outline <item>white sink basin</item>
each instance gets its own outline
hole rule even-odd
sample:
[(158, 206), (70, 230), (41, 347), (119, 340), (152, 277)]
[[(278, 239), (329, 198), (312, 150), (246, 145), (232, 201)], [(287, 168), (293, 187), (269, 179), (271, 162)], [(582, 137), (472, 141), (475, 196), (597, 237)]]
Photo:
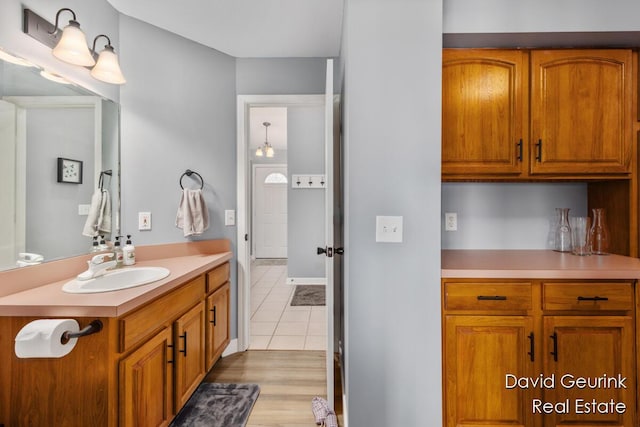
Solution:
[(107, 272), (105, 275), (99, 277), (87, 280), (79, 280), (75, 279), (68, 282), (63, 285), (62, 290), (68, 293), (99, 293), (126, 289), (151, 283), (164, 278), (171, 274), (168, 269), (161, 267), (127, 267)]

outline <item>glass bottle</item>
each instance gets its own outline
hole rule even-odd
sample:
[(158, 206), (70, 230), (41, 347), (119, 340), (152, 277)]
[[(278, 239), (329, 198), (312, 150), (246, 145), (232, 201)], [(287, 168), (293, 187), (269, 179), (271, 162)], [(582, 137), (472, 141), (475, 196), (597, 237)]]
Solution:
[(556, 229), (555, 238), (555, 250), (561, 252), (570, 252), (572, 247), (571, 244), (571, 230), (569, 222), (569, 212), (570, 208), (555, 208), (558, 216), (558, 224)]
[(605, 219), (605, 210), (602, 208), (593, 208), (592, 211), (593, 215), (591, 228), (589, 234), (591, 253), (598, 255), (605, 255), (609, 253), (610, 236)]

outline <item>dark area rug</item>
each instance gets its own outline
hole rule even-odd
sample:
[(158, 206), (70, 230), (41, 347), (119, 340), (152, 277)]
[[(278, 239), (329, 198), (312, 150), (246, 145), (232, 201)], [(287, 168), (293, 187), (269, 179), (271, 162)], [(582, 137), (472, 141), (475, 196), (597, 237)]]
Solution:
[(170, 427), (244, 427), (248, 419), (260, 391), (258, 384), (237, 384), (205, 383), (201, 384), (172, 422)]
[(290, 304), (292, 306), (325, 306), (325, 285), (296, 285), (295, 291)]

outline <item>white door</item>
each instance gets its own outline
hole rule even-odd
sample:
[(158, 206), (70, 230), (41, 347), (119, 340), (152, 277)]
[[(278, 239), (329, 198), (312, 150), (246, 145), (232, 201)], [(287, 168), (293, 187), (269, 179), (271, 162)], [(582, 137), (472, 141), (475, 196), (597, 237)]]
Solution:
[(325, 252), (326, 290), (327, 330), (326, 370), (327, 386), (327, 400), (333, 409), (334, 406), (334, 309), (333, 305), (334, 297), (334, 265), (333, 261), (334, 241), (334, 167), (333, 163), (334, 157), (334, 105), (333, 82), (333, 60), (328, 58), (326, 69), (325, 110), (325, 175), (326, 179), (325, 200)]
[(286, 166), (278, 165), (254, 165), (254, 178), (253, 182), (254, 196), (253, 224), (254, 230), (254, 258), (287, 258), (287, 171)]
[(0, 236), (4, 236), (0, 242), (0, 269), (4, 267), (15, 266), (18, 251), (15, 219), (16, 213), (16, 109), (13, 104), (0, 100), (0, 206), (4, 207), (0, 211)]

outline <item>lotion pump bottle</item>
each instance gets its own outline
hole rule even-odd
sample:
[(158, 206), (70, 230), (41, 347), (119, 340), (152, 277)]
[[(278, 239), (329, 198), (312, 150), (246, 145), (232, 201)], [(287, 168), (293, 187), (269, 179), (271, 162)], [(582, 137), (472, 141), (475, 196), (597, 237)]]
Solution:
[(113, 250), (115, 254), (117, 265), (116, 263), (116, 268), (122, 267), (123, 263), (123, 251), (121, 247), (120, 236), (116, 236)]
[(92, 246), (90, 252), (90, 253), (94, 253), (102, 251), (102, 250), (99, 245), (98, 238), (98, 236), (94, 236), (93, 239)]
[(131, 235), (127, 235), (126, 245), (124, 246), (123, 251), (123, 264), (126, 265), (134, 265), (135, 263), (135, 248), (131, 241)]

